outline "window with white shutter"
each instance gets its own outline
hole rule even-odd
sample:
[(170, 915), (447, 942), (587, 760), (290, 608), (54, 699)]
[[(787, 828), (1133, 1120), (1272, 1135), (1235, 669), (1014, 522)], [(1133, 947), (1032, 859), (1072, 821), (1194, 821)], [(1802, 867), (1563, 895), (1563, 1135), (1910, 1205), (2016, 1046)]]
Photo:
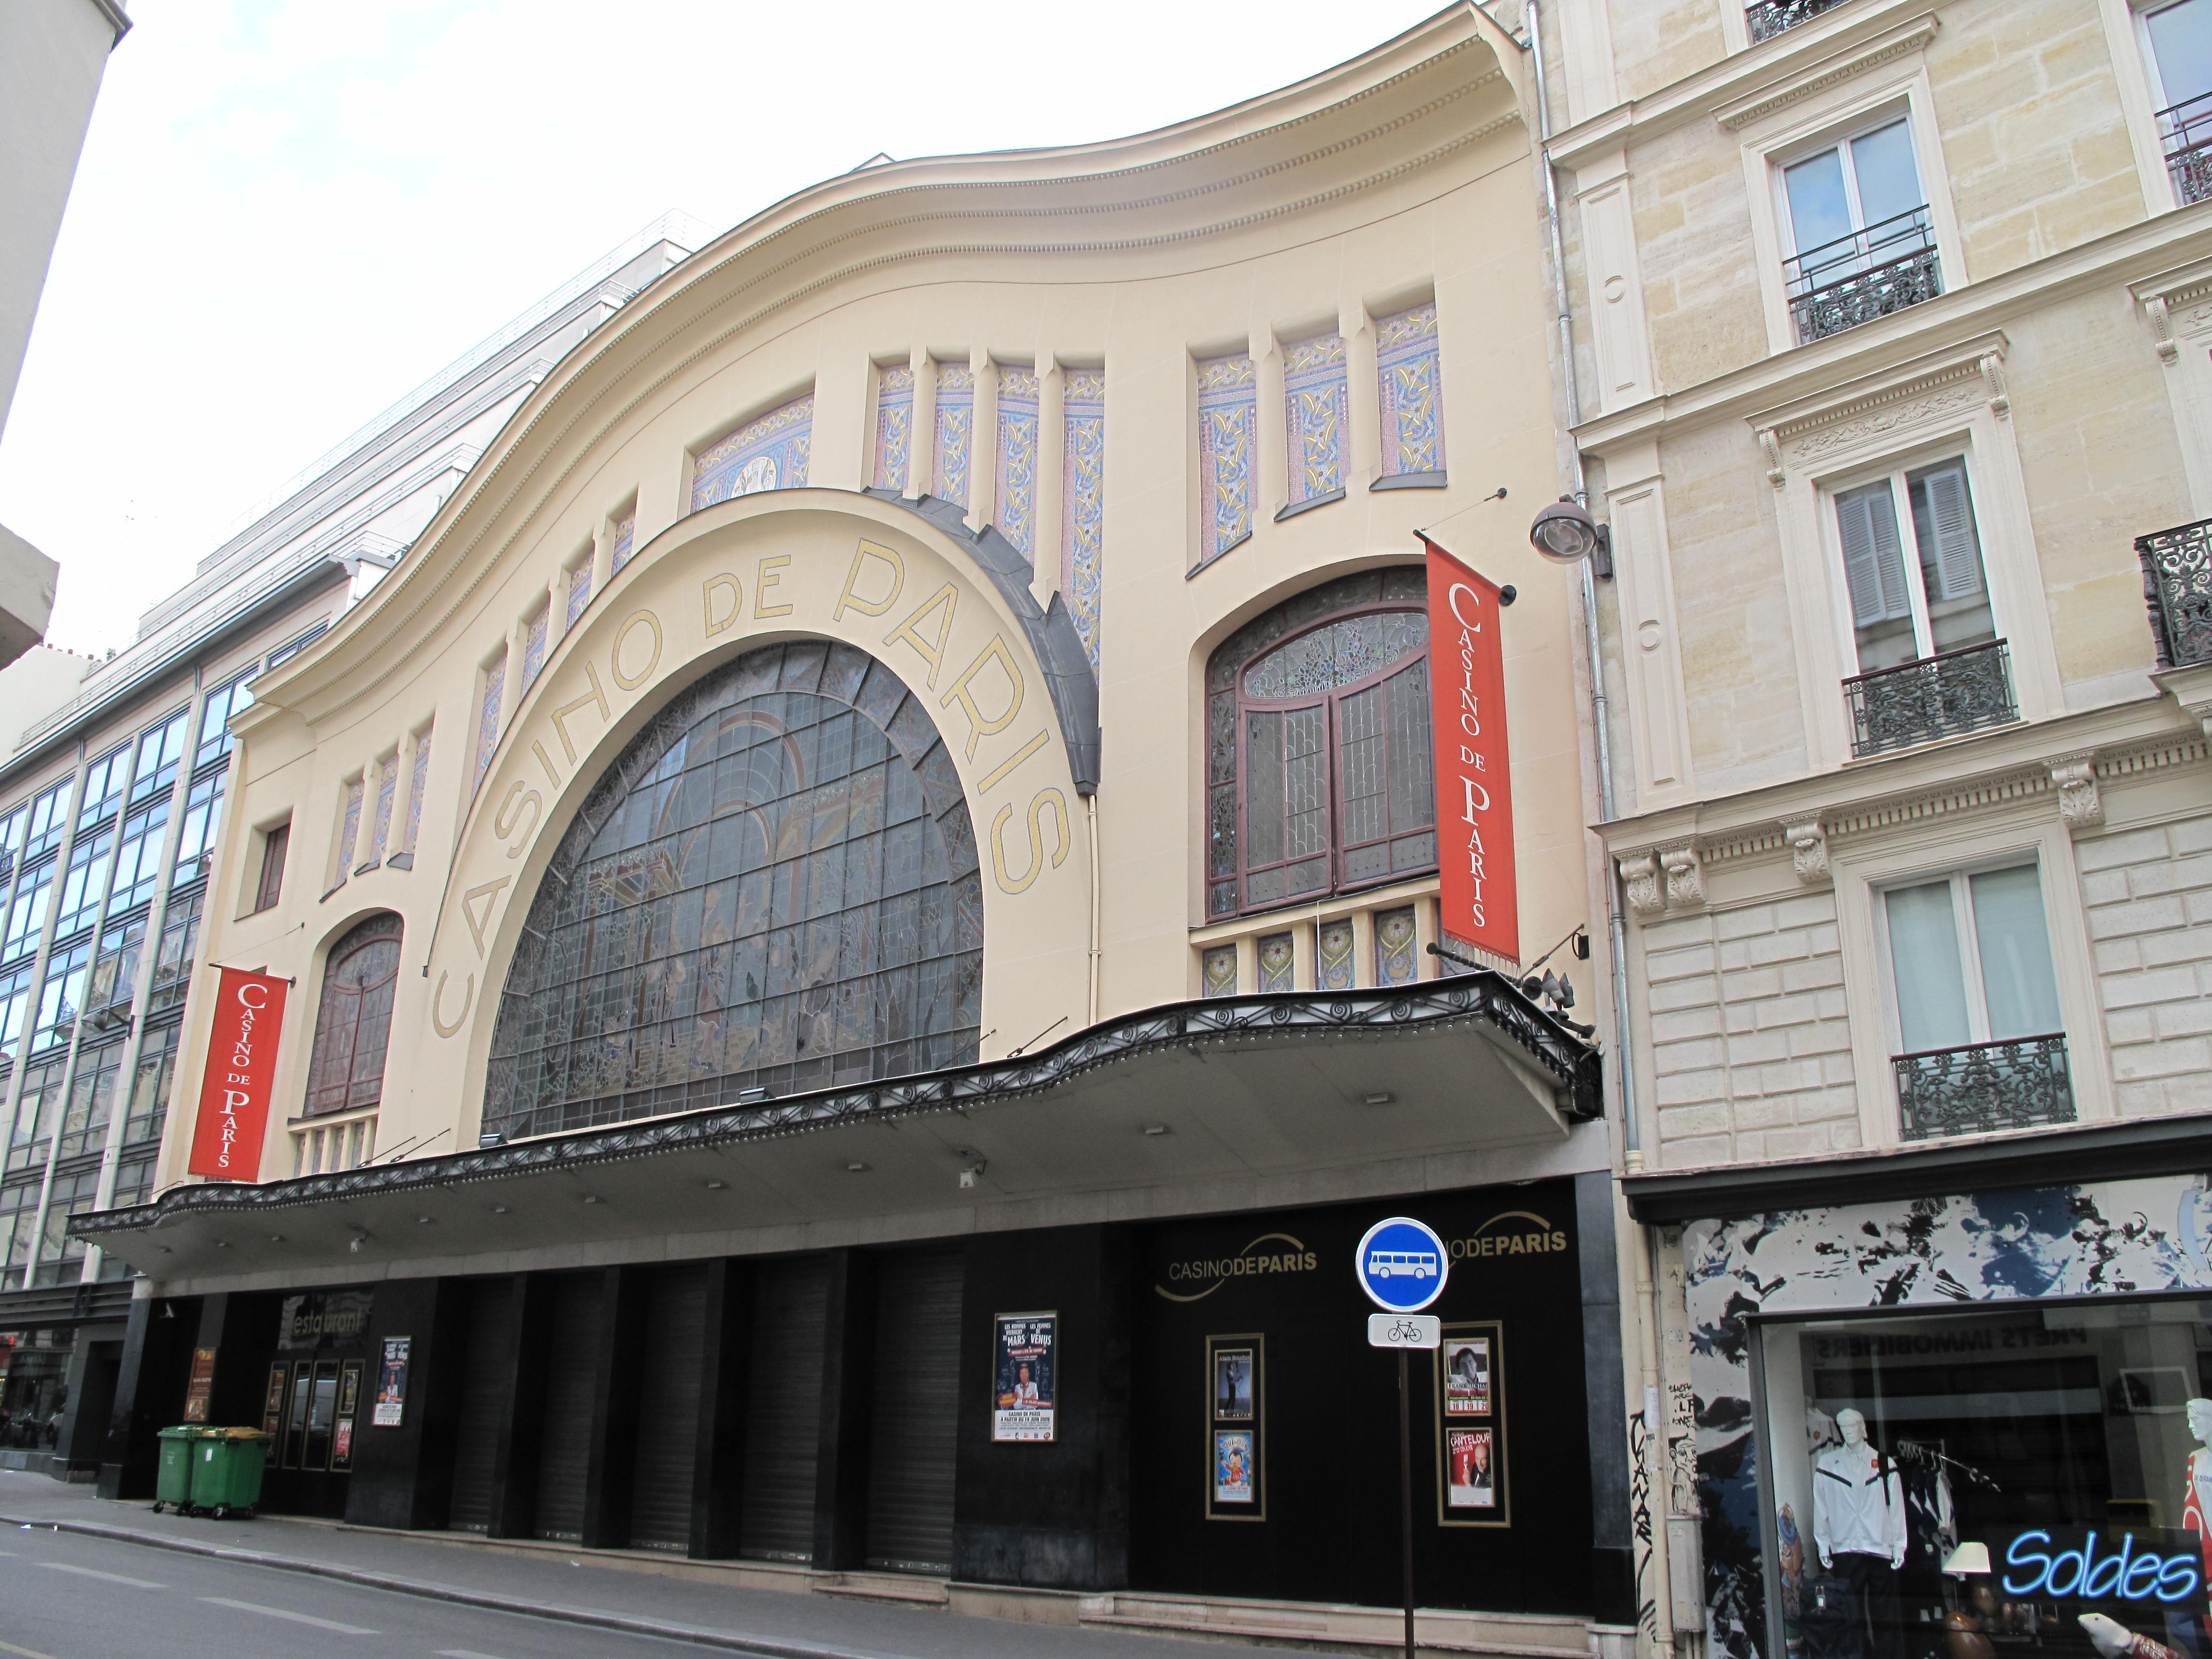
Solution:
[(1834, 498), (1838, 538), (1851, 608), (1859, 672), (1864, 673), (1995, 641), (1996, 635), (1965, 459), (1954, 458), (1838, 493)]

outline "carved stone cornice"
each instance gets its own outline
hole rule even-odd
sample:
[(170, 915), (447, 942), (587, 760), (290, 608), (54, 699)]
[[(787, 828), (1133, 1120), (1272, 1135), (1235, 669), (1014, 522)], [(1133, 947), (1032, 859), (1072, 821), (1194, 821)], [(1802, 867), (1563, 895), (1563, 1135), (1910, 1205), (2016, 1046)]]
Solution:
[(2011, 408), (2002, 365), (2008, 341), (2000, 331), (1970, 342), (1930, 362), (1926, 360), (1879, 384), (1842, 386), (1824, 399), (1806, 399), (1747, 417), (1758, 436), (1769, 482), (1778, 490), (1785, 486), (1789, 471), (1817, 465), (1830, 455), (1876, 440), (1887, 440), (1984, 404), (1999, 418), (2008, 418)]
[(1810, 885), (1826, 884), (1832, 879), (1826, 828), (1818, 814), (1782, 822), (1783, 836), (1791, 847), (1795, 871), (1800, 881)]
[(1940, 27), (1936, 14), (1929, 12), (1901, 27), (1820, 61), (1793, 76), (1714, 111), (1716, 118), (1722, 127), (1732, 132), (1848, 79), (1923, 50)]
[(2105, 823), (2105, 811), (2099, 785), (2094, 750), (2054, 757), (2048, 764), (2051, 783), (2057, 791), (2060, 818), (2072, 832), (2100, 826)]

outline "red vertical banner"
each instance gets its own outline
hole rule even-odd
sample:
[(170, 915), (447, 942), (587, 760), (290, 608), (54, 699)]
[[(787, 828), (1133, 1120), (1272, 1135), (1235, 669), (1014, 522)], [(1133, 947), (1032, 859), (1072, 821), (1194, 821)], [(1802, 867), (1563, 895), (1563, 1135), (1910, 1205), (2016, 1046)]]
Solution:
[(283, 979), (222, 967), (188, 1170), (213, 1179), (250, 1182), (258, 1180), (288, 984)]
[(1425, 537), (1433, 733), (1443, 930), (1510, 962), (1520, 962), (1514, 840), (1498, 586), (1483, 579)]

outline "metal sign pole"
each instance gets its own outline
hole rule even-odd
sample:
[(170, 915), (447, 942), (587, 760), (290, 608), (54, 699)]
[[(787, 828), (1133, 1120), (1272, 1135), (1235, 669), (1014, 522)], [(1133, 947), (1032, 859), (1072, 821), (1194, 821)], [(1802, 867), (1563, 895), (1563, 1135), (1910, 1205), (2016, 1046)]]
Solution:
[(1407, 1351), (1401, 1346), (1397, 1353), (1400, 1422), (1401, 1497), (1401, 1549), (1403, 1579), (1405, 1659), (1416, 1659), (1413, 1544), (1413, 1540), (1411, 1486), (1409, 1365)]

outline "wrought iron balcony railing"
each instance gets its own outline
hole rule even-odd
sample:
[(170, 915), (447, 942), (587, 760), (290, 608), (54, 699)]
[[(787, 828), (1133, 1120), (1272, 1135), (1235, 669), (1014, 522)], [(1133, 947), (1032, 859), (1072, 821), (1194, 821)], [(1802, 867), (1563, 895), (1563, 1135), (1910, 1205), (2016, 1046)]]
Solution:
[(2182, 204), (2212, 199), (2212, 94), (2208, 94), (2159, 111), (2156, 118), (2169, 173)]
[(2144, 592), (2158, 666), (2162, 669), (2212, 663), (2212, 519), (2151, 533), (2136, 539), (2135, 545), (2144, 571)]
[(1937, 250), (1927, 206), (1923, 204), (1849, 235), (1803, 251), (1784, 263), (1792, 316), (1801, 345), (1940, 295), (1942, 290)]
[(2019, 717), (2009, 678), (2008, 641), (1999, 640), (1863, 674), (1842, 683), (1853, 722), (1852, 744), (1855, 758), (1898, 750), (2016, 721)]
[(1759, 43), (1841, 3), (1842, 0), (1759, 0), (1747, 7), (1747, 19), (1751, 43)]
[(2055, 1034), (1904, 1054), (1892, 1060), (1900, 1104), (1903, 1138), (1911, 1140), (2072, 1122), (2075, 1116), (2063, 1035)]

